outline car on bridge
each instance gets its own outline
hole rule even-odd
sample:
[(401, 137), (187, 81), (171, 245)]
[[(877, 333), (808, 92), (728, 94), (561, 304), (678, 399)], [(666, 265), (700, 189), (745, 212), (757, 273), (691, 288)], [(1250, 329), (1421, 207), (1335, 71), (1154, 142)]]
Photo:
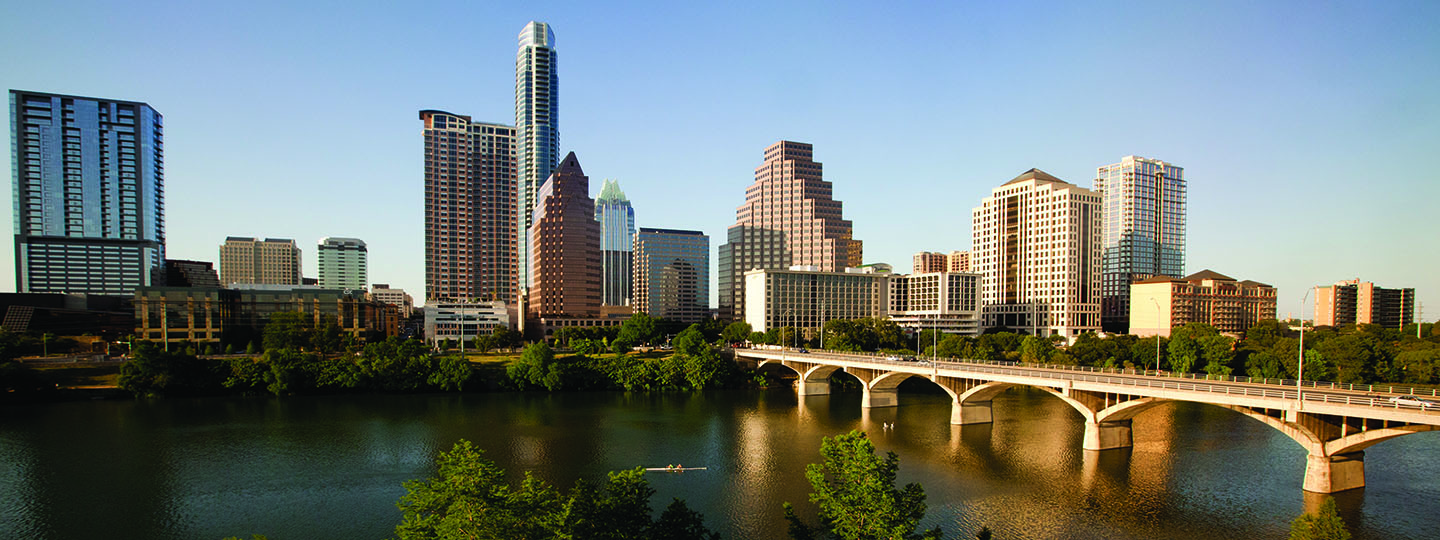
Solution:
[(1423, 409), (1440, 408), (1440, 402), (1425, 399), (1412, 395), (1391, 396), (1388, 401), (1394, 404), (1398, 405), (1415, 406)]

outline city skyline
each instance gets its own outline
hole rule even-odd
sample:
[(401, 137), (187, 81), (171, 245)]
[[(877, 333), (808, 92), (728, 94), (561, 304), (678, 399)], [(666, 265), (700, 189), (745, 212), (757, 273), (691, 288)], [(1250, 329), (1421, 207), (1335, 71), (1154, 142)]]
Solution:
[[(668, 26), (641, 6), (504, 6), (479, 18), (467, 7), (441, 7), (421, 13), (387, 8), (347, 8), (337, 28), (311, 36), (326, 8), (197, 6), (182, 13), (138, 12), (101, 4), (66, 29), (38, 24), (73, 5), (13, 5), (0, 25), (0, 42), (23, 52), (0, 77), (6, 88), (144, 102), (165, 113), (167, 257), (213, 261), (215, 246), (231, 235), (286, 238), (359, 237), (371, 245), (371, 279), (423, 295), (423, 144), (415, 134), (416, 109), (464, 110), (480, 121), (504, 123), (513, 112), (515, 32), (530, 20), (549, 22), (564, 41), (566, 127), (560, 151), (581, 153), (594, 176), (623, 181), (645, 227), (695, 229), (721, 239), (752, 178), (755, 150), (780, 139), (813, 144), (869, 262), (889, 262), (903, 272), (912, 253), (929, 249), (970, 250), (967, 210), (1017, 171), (1038, 167), (1090, 190), (1095, 167), (1130, 154), (1183, 164), (1189, 186), (1185, 269), (1218, 268), (1278, 287), (1280, 317), (1299, 312), (1306, 289), (1358, 277), (1390, 287), (1414, 287), (1430, 322), (1440, 314), (1440, 292), (1431, 276), (1440, 256), (1425, 244), (1426, 216), (1440, 192), (1423, 174), (1440, 164), (1428, 149), (1440, 142), (1440, 76), (1411, 64), (1435, 58), (1440, 41), (1424, 24), (1440, 12), (1435, 5), (1315, 6), (1280, 3), (1256, 6), (940, 6), (924, 13), (866, 6), (786, 5), (764, 19), (754, 7), (676, 6), (672, 19), (703, 22)], [(435, 11), (479, 23), (441, 49), (457, 78), (428, 80), (435, 47), (421, 23)], [(149, 65), (143, 72), (86, 63), (86, 54), (138, 31)], [(883, 31), (922, 16), (931, 30), (915, 42), (940, 54), (900, 58)], [(1094, 33), (1093, 29), (1122, 12), (1139, 28), (1147, 22), (1177, 25), (1189, 31), (1160, 43), (1134, 32)], [(1179, 129), (1103, 129), (1133, 114)], [(313, 204), (345, 189), (357, 192), (349, 207)], [(1006, 38), (1007, 29), (1023, 24), (1040, 38), (1023, 43)], [(13, 291), (13, 250), (5, 250), (0, 281)], [(778, 71), (767, 61), (774, 56), (803, 58)], [(1386, 202), (1362, 207), (1349, 202), (1361, 195)], [(198, 17), (216, 23), (201, 28), (184, 23)], [(896, 99), (898, 86), (915, 99)]]

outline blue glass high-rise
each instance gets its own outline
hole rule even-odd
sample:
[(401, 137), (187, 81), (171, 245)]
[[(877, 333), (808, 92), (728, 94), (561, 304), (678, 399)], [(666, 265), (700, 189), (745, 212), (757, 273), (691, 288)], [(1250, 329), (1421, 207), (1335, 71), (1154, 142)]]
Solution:
[(146, 103), (26, 91), (10, 90), (9, 97), (13, 154), (12, 169), (17, 292), (130, 295), (136, 287), (151, 285), (151, 270), (162, 266), (165, 255), (163, 117)]
[(635, 233), (635, 217), (633, 208), (616, 181), (606, 180), (599, 195), (595, 201), (595, 218), (600, 223), (601, 283), (601, 293), (602, 305), (619, 306), (630, 304), (631, 294), (632, 255)]
[[(1185, 273), (1186, 184), (1182, 168), (1163, 161), (1128, 155), (1121, 162), (1097, 168), (1095, 190), (1102, 194), (1103, 246), (1101, 321), (1105, 332), (1125, 333), (1129, 331), (1130, 286), (1133, 281), (1157, 276), (1182, 277)], [(1150, 306), (1134, 306), (1134, 309), (1150, 309)]]

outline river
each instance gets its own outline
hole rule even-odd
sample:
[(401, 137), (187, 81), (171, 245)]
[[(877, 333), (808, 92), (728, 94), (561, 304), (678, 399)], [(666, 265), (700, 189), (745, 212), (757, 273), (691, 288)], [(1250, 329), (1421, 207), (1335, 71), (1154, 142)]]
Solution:
[[(929, 504), (925, 525), (944, 527), (948, 538), (971, 538), (983, 524), (999, 539), (1127, 538), (1142, 539), (1286, 538), (1291, 520), (1321, 499), (1300, 490), (1306, 456), (1300, 446), (1269, 426), (1215, 406), (1177, 403), (1146, 411), (1133, 421), (1134, 448), (1101, 453), (1081, 451), (1082, 421), (1071, 407), (1041, 391), (1016, 389), (995, 398), (991, 425), (951, 426), (948, 396), (902, 392), (898, 408), (862, 410), (858, 393), (797, 398), (791, 389), (668, 394), (578, 393), (224, 398), (73, 402), (0, 407), (0, 537), (48, 539), (208, 539), (264, 533), (272, 540), (387, 538), (401, 517), (394, 503), (404, 492), (402, 481), (431, 475), (433, 457), (461, 438), (471, 439), (516, 480), (527, 470), (566, 488), (579, 478), (599, 480), (606, 471), (677, 463), (709, 470), (649, 476), (658, 509), (675, 497), (684, 498), (727, 538), (784, 539), (782, 501), (809, 509), (803, 466), (818, 461), (820, 439), (857, 428), (868, 432), (879, 449), (900, 455), (900, 481), (923, 483)], [(1440, 538), (1440, 433), (1418, 433), (1382, 443), (1366, 451), (1367, 488), (1339, 494), (1340, 511), (1356, 539)]]

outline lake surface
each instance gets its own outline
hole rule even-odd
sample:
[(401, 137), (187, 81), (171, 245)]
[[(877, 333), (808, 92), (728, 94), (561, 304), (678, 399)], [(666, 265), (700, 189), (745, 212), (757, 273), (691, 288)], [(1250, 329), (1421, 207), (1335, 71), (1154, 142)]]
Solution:
[[(527, 470), (566, 488), (579, 478), (602, 480), (606, 471), (677, 463), (708, 467), (708, 471), (649, 475), (657, 509), (679, 496), (706, 515), (707, 524), (728, 538), (778, 539), (786, 536), (780, 503), (790, 501), (813, 517), (802, 469), (817, 460), (820, 438), (857, 429), (867, 431), (880, 449), (900, 455), (900, 482), (922, 482), (930, 502), (925, 525), (945, 528), (947, 538), (970, 538), (984, 524), (1000, 539), (1017, 538), (1286, 538), (1291, 520), (1321, 499), (1300, 490), (1306, 457), (1301, 447), (1270, 427), (1227, 410), (1198, 404), (1170, 404), (1143, 413), (1133, 421), (1135, 448), (1098, 453), (1081, 451), (1082, 421), (1071, 407), (1041, 391), (1016, 389), (995, 398), (991, 425), (951, 426), (948, 396), (902, 392), (898, 408), (864, 410), (858, 393), (797, 398), (791, 389), (680, 394), (577, 393), (173, 399), (154, 401), (93, 401), (0, 407), (0, 538), (75, 539), (103, 538), (208, 539), (264, 533), (272, 540), (388, 538), (401, 517), (394, 503), (404, 492), (402, 482), (433, 474), (433, 457), (462, 437), (473, 441), (516, 480)], [(1382, 443), (1366, 451), (1367, 488), (1337, 496), (1345, 520), (1357, 539), (1440, 538), (1440, 433), (1418, 433)]]

